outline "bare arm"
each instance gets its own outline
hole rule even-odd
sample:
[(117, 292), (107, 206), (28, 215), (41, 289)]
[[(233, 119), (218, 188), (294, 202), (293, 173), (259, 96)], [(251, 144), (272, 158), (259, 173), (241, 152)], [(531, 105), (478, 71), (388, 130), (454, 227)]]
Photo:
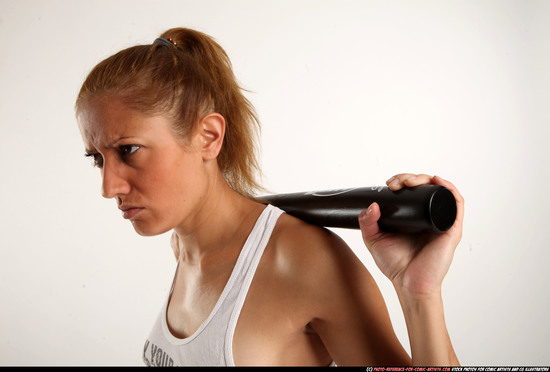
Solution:
[(461, 239), (464, 208), (464, 201), (457, 189), (451, 183), (440, 178), (424, 175), (400, 174), (387, 181), (391, 188), (396, 190), (407, 186), (411, 187), (428, 183), (443, 185), (453, 192), (457, 203), (457, 217), (453, 226), (445, 233), (422, 238), (382, 233), (379, 229), (377, 222), (380, 217), (380, 210), (377, 204), (373, 204), (370, 208), (362, 213), (359, 218), (364, 241), (381, 271), (392, 281), (403, 309), (410, 339), (413, 365), (455, 365), (459, 363), (454, 351), (447, 331), (441, 297), (441, 288), (442, 282), (450, 266), (455, 249)]
[(398, 290), (398, 296), (403, 309), (408, 331), (411, 347), (412, 360), (414, 365), (427, 366), (440, 366), (459, 365), (459, 362), (454, 351), (446, 326), (441, 296), (435, 296), (432, 298), (425, 298), (421, 299), (415, 298)]
[(308, 309), (308, 326), (316, 332), (333, 360), (340, 366), (397, 365), (411, 365), (411, 360), (396, 336), (383, 298), (376, 283), (366, 268), (349, 247), (336, 235), (316, 227), (299, 224), (284, 232), (281, 244), (285, 249), (285, 268), (292, 278), (292, 286), (299, 289), (300, 302)]

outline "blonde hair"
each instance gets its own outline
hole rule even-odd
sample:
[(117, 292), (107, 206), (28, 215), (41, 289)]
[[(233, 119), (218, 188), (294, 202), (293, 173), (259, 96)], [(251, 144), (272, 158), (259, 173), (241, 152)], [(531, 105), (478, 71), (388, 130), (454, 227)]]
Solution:
[(260, 127), (258, 118), (252, 105), (244, 96), (240, 87), (235, 78), (229, 58), (221, 46), (210, 36), (194, 30), (183, 28), (175, 28), (164, 32), (160, 37), (171, 42), (155, 42), (149, 45), (138, 45), (121, 51), (99, 63), (90, 73), (83, 84), (76, 102), (76, 112), (93, 98), (102, 95), (115, 97), (131, 108), (148, 115), (162, 114), (170, 117), (174, 124), (174, 133), (185, 140), (195, 129), (201, 117), (211, 112), (217, 112), (224, 117), (226, 124), (224, 142), (217, 161), (224, 178), (234, 190), (247, 197), (253, 197), (255, 192), (263, 189), (256, 180), (256, 175), (261, 173), (257, 158), (258, 138)]

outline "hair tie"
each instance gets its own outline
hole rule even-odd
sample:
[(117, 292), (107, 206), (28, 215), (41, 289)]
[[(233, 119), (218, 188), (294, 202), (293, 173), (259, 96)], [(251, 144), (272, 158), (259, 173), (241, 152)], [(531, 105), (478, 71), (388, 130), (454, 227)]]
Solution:
[(153, 44), (158, 43), (162, 44), (167, 46), (174, 47), (177, 45), (174, 41), (172, 37), (168, 37), (167, 39), (163, 38), (157, 38), (154, 42)]

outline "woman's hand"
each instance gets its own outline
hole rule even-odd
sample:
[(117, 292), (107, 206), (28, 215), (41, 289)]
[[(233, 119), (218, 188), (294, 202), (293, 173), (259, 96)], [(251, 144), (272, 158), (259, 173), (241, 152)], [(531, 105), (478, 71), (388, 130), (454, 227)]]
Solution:
[(412, 187), (425, 184), (441, 185), (449, 189), (453, 194), (457, 203), (457, 214), (455, 222), (449, 230), (440, 234), (404, 235), (392, 234), (381, 232), (377, 222), (380, 217), (380, 207), (374, 203), (360, 214), (359, 221), (363, 239), (379, 268), (392, 282), (397, 290), (417, 298), (427, 298), (433, 295), (439, 295), (443, 279), (449, 269), (455, 249), (461, 239), (464, 209), (464, 200), (454, 185), (447, 181), (437, 176), (406, 174), (399, 174), (386, 181), (389, 188), (395, 191), (405, 187)]

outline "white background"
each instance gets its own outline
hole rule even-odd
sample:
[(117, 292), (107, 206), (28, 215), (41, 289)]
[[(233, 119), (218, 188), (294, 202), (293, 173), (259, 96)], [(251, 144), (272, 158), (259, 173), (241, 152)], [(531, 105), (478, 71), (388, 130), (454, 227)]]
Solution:
[[(140, 365), (142, 346), (169, 288), (175, 266), (168, 235), (142, 239), (119, 214), (114, 201), (100, 198), (100, 175), (82, 155), (84, 150), (74, 117), (74, 100), (84, 78), (96, 63), (123, 48), (138, 43), (150, 43), (165, 29), (180, 26), (195, 28), (215, 37), (232, 58), (235, 72), (256, 107), (262, 122), (264, 184), (274, 192), (306, 191), (382, 184), (393, 174), (405, 171), (437, 174), (454, 182), (466, 199), (465, 233), (443, 287), (447, 323), (459, 360), (466, 365), (550, 365), (550, 320), (548, 214), (550, 87), (550, 1), (363, 1), (279, 0), (275, 1), (33, 0), (0, 0), (0, 365)], [(399, 338), (408, 347), (406, 329), (393, 290), (377, 270), (362, 243), (358, 231), (338, 230), (374, 275), (386, 299)]]

